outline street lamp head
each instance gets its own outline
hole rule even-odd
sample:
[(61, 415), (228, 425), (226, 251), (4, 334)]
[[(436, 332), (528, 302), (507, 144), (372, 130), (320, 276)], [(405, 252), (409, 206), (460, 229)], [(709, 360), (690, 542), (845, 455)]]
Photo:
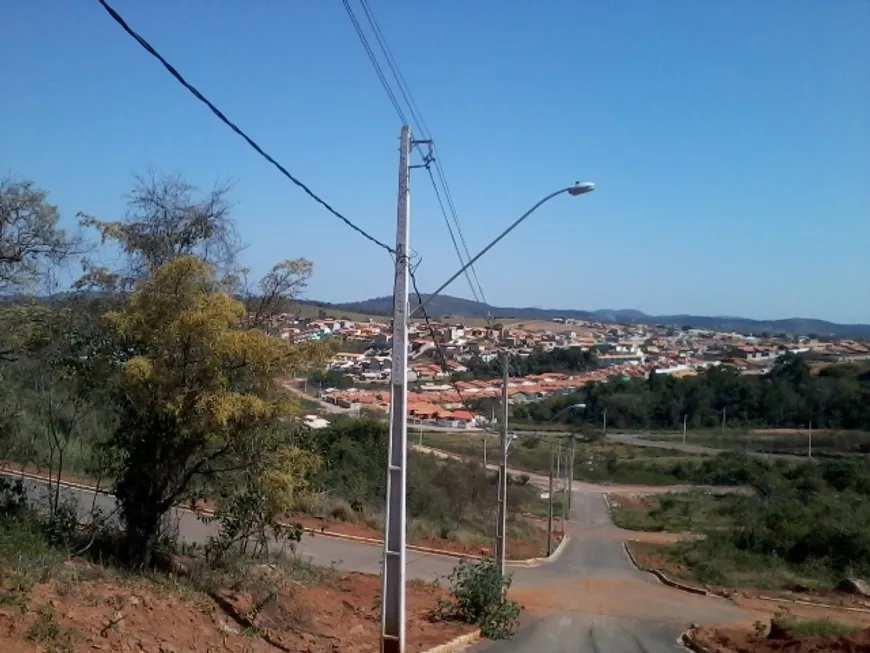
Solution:
[(586, 408), (586, 404), (584, 403), (577, 403), (570, 406), (571, 409), (584, 409)]
[(570, 195), (574, 196), (578, 196), (586, 193), (591, 192), (595, 189), (595, 184), (590, 182), (575, 182), (575, 185), (568, 191)]

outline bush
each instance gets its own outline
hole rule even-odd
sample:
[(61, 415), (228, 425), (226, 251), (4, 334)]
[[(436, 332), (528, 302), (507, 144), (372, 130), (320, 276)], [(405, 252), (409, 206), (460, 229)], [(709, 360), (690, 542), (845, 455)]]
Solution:
[(522, 608), (514, 601), (507, 598), (507, 592), (511, 584), (510, 575), (503, 576), (493, 558), (472, 562), (463, 559), (454, 569), (449, 578), (451, 589), (452, 601), (439, 601), (437, 617), (455, 619), (479, 626), (482, 636), (493, 640), (510, 638), (517, 629)]

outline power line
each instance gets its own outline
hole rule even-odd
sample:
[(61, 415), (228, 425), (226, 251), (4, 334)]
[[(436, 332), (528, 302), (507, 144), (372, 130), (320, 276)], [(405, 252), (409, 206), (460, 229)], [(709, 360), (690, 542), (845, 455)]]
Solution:
[[(466, 241), (452, 197), (440, 160), (440, 154), (437, 149), (437, 145), (433, 143), (433, 148), (435, 155), (434, 160), (437, 174), (445, 191), (445, 195), (458, 231), (460, 240), (464, 249), (467, 261), (472, 258)], [(478, 288), (481, 299), (484, 304), (488, 304), (477, 274), (475, 265), (471, 265), (470, 269)]]
[[(426, 168), (443, 217), (455, 251), (460, 261), (460, 264), (464, 266), (464, 261), (452, 228), (451, 227), (447, 213), (439, 191), (430, 167), (427, 164)], [(480, 299), (467, 269), (466, 268), (464, 275), (468, 283), (473, 296), (478, 303)]]
[(367, 0), (360, 0), (364, 13), (390, 69), (394, 79), (415, 123), (415, 128), (424, 139), (430, 138), (429, 130), (415, 101), (401, 73), (384, 36), (373, 13), (369, 8)]
[(346, 12), (351, 21), (357, 35), (366, 52), (369, 60), (374, 68), (384, 90), (403, 124), (408, 124), (407, 119), (381, 67), (364, 33), (348, 0), (343, 0), (343, 4)]
[(379, 240), (354, 223), (331, 206), (291, 173), (263, 149), (198, 90), (183, 77), (174, 66), (169, 63), (162, 55), (141, 36), (131, 28), (121, 15), (104, 0), (97, 0), (103, 7), (116, 23), (144, 49), (161, 63), (170, 74), (195, 97), (207, 106), (216, 117), (238, 135), (263, 158), (270, 163), (288, 179), (329, 212), (366, 239), (394, 255), (395, 249)]
[[(408, 108), (416, 130), (424, 137), (431, 140), (431, 132), (415, 100), (373, 12), (370, 7), (367, 0), (360, 0), (365, 17), (372, 31), (403, 99)], [(445, 222), (461, 265), (465, 266), (465, 260), (472, 259), (440, 159), (436, 143), (431, 146), (435, 154), (434, 161), (437, 176), (444, 191), (444, 196), (465, 254), (464, 260), (460, 251), (440, 196), (438, 201), (445, 218)], [(385, 82), (381, 67), (373, 57), (368, 41), (358, 28), (358, 23), (355, 18), (347, 0), (343, 0), (345, 6), (382, 83), (395, 107), (395, 95)], [(465, 275), (476, 302), (488, 304), (475, 268), (473, 264)], [(397, 107), (397, 112), (401, 113)]]
[[(401, 93), (421, 134), (431, 139), (431, 133), (421, 112), (401, 72), (384, 35), (366, 0), (360, 0), (363, 10)], [(440, 154), (437, 149), (437, 144), (433, 143), (434, 159), (437, 174), (444, 190), (444, 194), (465, 253), (466, 259), (471, 259), (471, 255), (465, 238), (440, 159)], [(474, 266), (472, 265), (471, 270), (481, 299), (477, 298), (478, 293), (471, 289), (476, 300), (488, 304)], [(461, 265), (465, 265), (462, 256), (458, 254)], [(448, 229), (451, 229), (448, 221)]]

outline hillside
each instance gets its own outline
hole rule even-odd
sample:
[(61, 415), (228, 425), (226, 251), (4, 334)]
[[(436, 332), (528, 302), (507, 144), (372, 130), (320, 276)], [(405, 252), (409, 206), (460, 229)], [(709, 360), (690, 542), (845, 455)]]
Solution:
[[(435, 297), (426, 308), (430, 317), (447, 318), (484, 318), (490, 315), (495, 319), (549, 320), (556, 318), (567, 318), (627, 324), (665, 325), (678, 327), (689, 326), (694, 328), (757, 334), (763, 333), (797, 335), (807, 335), (811, 334), (841, 338), (870, 338), (870, 324), (840, 324), (812, 318), (790, 318), (774, 320), (756, 320), (743, 317), (679, 315), (649, 315), (633, 309), (603, 309), (592, 311), (569, 309), (548, 309), (533, 307), (498, 307), (447, 295)], [(333, 304), (312, 301), (307, 303), (334, 310), (388, 316), (392, 311), (392, 296), (383, 296), (356, 302)], [(411, 306), (416, 308), (417, 302), (412, 296)]]

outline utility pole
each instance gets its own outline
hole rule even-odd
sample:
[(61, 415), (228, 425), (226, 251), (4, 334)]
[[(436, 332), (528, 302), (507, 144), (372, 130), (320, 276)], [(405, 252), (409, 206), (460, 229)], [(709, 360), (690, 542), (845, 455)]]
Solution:
[(569, 468), (568, 483), (568, 493), (567, 497), (569, 517), (570, 517), (570, 510), (572, 505), (573, 487), (575, 456), (576, 437), (572, 432), (571, 437), (571, 444)]
[(724, 434), (726, 421), (726, 407), (723, 407), (722, 414), (722, 418), (721, 431), (724, 436)]
[(487, 442), (486, 435), (484, 435), (483, 438), (483, 466), (486, 470), (487, 462)]
[(551, 446), (550, 453), (549, 478), (548, 491), (548, 519), (547, 526), (548, 530), (547, 537), (547, 556), (549, 557), (552, 552), (552, 539), (553, 503), (554, 481), (554, 452)]
[(384, 544), (381, 653), (405, 653), (406, 591), (406, 541), (407, 409), (408, 325), (410, 191), (409, 187), (411, 135), (410, 128), (406, 125), (401, 128), (394, 286), (394, 303), (392, 333), (392, 359), (388, 466), (386, 484), (386, 512), (384, 532)]
[(507, 461), (508, 439), (508, 418), (509, 408), (508, 403), (509, 357), (507, 351), (503, 351), (502, 419), (501, 423), (499, 461), (498, 490), (498, 522), (496, 528), (496, 561), (502, 577), (505, 573), (506, 543), (506, 511), (507, 489)]
[(568, 513), (568, 506), (570, 494), (568, 480), (568, 475), (569, 471), (568, 460), (569, 455), (566, 449), (565, 454), (564, 476), (561, 477), (560, 481), (563, 487), (563, 491), (561, 517), (561, 532), (564, 537), (565, 525)]
[(603, 413), (603, 431), (605, 436), (606, 436), (607, 430), (607, 408), (604, 408)]
[(808, 424), (808, 459), (812, 461), (812, 421), (810, 420)]
[(683, 425), (682, 444), (686, 445), (687, 427), (687, 414), (684, 414), (683, 423)]

